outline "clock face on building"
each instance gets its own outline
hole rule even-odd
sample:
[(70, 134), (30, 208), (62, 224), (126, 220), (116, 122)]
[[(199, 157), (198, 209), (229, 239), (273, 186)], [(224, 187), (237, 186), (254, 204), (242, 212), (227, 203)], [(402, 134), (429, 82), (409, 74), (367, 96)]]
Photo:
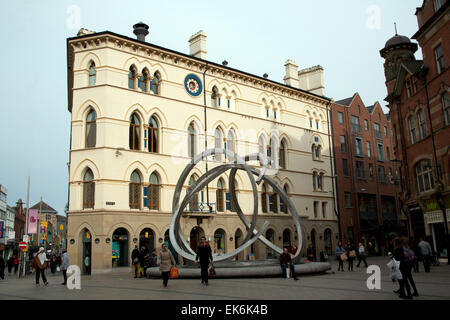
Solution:
[(201, 94), (202, 90), (202, 84), (200, 80), (197, 76), (193, 74), (188, 74), (190, 75), (187, 75), (184, 82), (185, 88), (188, 93), (193, 96), (198, 96)]

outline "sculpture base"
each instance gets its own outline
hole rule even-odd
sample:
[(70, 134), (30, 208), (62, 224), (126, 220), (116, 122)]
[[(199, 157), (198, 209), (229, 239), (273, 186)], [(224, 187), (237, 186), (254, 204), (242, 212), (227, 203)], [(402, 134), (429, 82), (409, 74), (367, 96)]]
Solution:
[[(263, 277), (281, 277), (282, 273), (282, 270), (278, 261), (276, 260), (259, 260), (255, 261), (226, 261), (214, 263), (216, 274), (216, 278), (240, 278)], [(331, 265), (327, 262), (306, 262), (308, 263), (295, 264), (295, 272), (297, 276), (305, 275), (326, 273), (324, 272), (331, 270)], [(199, 264), (190, 264), (178, 268), (179, 270), (179, 278), (199, 278), (201, 277)], [(147, 276), (152, 277), (161, 277), (161, 273), (158, 266), (146, 270)]]

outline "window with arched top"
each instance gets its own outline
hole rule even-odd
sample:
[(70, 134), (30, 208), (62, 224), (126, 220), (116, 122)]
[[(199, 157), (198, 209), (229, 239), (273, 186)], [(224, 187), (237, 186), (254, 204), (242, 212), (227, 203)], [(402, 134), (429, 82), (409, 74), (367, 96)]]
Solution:
[(94, 148), (96, 145), (96, 114), (95, 110), (91, 109), (91, 110), (88, 114), (86, 120), (86, 134), (85, 132), (86, 140), (85, 142), (86, 148)]
[[(225, 147), (223, 145), (224, 141), (223, 134), (221, 129), (218, 126), (215, 130), (215, 144), (214, 144), (216, 149), (221, 149)], [(218, 161), (221, 161), (222, 157), (222, 155), (221, 154), (217, 154), (213, 157)]]
[(261, 195), (262, 207), (262, 211), (263, 213), (267, 213), (267, 188), (265, 184), (263, 184), (262, 189)]
[(96, 67), (94, 62), (92, 61), (89, 66), (89, 86), (94, 86), (96, 83), (96, 71), (95, 67)]
[(192, 158), (195, 156), (197, 148), (196, 149), (197, 131), (195, 128), (195, 125), (193, 121), (189, 124), (188, 131), (188, 156)]
[[(189, 207), (189, 211), (193, 212), (198, 211), (198, 193), (195, 194), (195, 195), (190, 198)], [(189, 180), (189, 189), (193, 187), (197, 179), (196, 175), (192, 175)]]
[[(225, 204), (226, 210), (233, 212), (236, 212), (236, 208), (232, 200), (230, 191), (229, 189), (226, 193), (225, 198)], [(237, 198), (237, 194), (238, 186), (236, 180), (234, 182), (234, 188), (236, 192), (236, 196)]]
[(149, 123), (148, 134), (148, 151), (151, 152), (158, 153), (159, 141), (159, 129), (158, 122), (155, 116), (151, 116)]
[(314, 171), (313, 174), (313, 190), (316, 191), (317, 189), (317, 177), (318, 175), (316, 171)]
[(264, 154), (265, 152), (265, 142), (263, 136), (260, 136), (258, 142), (258, 151), (259, 153)]
[(148, 90), (149, 74), (147, 69), (145, 69), (142, 71), (142, 75), (138, 78), (138, 88), (142, 90), (140, 91), (147, 92)]
[(140, 209), (141, 197), (141, 178), (139, 172), (135, 169), (130, 176), (129, 193), (129, 205), (131, 209)]
[(219, 212), (224, 212), (224, 196), (225, 190), (224, 181), (221, 179), (219, 179), (217, 183), (216, 198), (216, 210)]
[(323, 183), (324, 181), (324, 173), (320, 173), (317, 178), (317, 186), (318, 190), (323, 191), (324, 189)]
[(128, 82), (128, 88), (133, 89), (135, 89), (136, 81), (136, 69), (133, 64), (129, 69)]
[(93, 173), (92, 173), (91, 169), (87, 169), (84, 175), (83, 180), (83, 207), (84, 209), (89, 208), (94, 208), (95, 198), (95, 182), (93, 181), (94, 177)]
[[(284, 202), (282, 197), (280, 197), (280, 211), (283, 213), (288, 214), (288, 210), (287, 206)], [(283, 188), (284, 191), (287, 195), (289, 191), (288, 188), (287, 184), (286, 183)]]
[(286, 169), (286, 153), (287, 151), (286, 146), (286, 142), (283, 140), (282, 140), (280, 145), (279, 154), (279, 167), (283, 169)]
[(422, 160), (417, 164), (415, 169), (417, 178), (418, 191), (421, 192), (419, 193), (424, 192), (430, 191), (434, 188), (433, 169), (432, 171), (431, 161), (429, 160)]
[(160, 180), (157, 174), (158, 173), (153, 172), (150, 176), (148, 191), (148, 206), (150, 210), (159, 210), (159, 206), (160, 200), (159, 202), (160, 196)]
[(417, 114), (418, 127), (419, 131), (419, 135), (420, 139), (424, 139), (426, 136), (426, 132), (425, 115), (423, 109), (420, 109)]
[(157, 70), (154, 74), (153, 78), (151, 82), (151, 91), (156, 95), (160, 95), (160, 87), (161, 77), (159, 72)]
[(136, 112), (135, 112), (131, 115), (130, 119), (129, 138), (129, 148), (132, 150), (140, 150), (140, 120)]
[(408, 119), (408, 126), (410, 138), (410, 144), (414, 144), (416, 141), (416, 134), (414, 122), (414, 117), (412, 116), (411, 115)]
[[(236, 152), (235, 147), (236, 144), (235, 139), (235, 134), (233, 130), (231, 130), (228, 132), (226, 144), (225, 148), (229, 151), (234, 152), (232, 153)], [(235, 157), (233, 157), (228, 160), (233, 161), (234, 161)]]
[(214, 107), (218, 107), (219, 105), (218, 100), (219, 96), (217, 87), (215, 85), (212, 90), (211, 99), (211, 106)]

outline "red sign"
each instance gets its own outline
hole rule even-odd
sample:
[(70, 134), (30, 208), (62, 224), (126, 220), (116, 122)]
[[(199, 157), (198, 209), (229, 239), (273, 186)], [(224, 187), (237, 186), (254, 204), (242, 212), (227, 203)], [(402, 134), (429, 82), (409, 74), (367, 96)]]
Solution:
[(28, 246), (26, 242), (20, 242), (19, 244), (19, 248), (23, 250), (25, 250), (27, 247)]

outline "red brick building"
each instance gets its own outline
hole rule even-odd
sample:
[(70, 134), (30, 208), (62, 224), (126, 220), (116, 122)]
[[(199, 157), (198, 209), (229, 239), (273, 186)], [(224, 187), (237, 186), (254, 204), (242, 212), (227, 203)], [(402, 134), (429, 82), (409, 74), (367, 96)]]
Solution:
[(370, 241), (373, 254), (383, 254), (389, 245), (389, 240), (393, 239), (402, 228), (401, 221), (399, 217), (399, 202), (397, 196), (398, 186), (393, 178), (396, 169), (395, 162), (391, 161), (393, 156), (392, 149), (392, 132), (391, 125), (378, 102), (371, 106), (366, 107), (357, 92), (351, 97), (334, 103), (331, 110), (332, 114), (332, 130), (337, 180), (337, 195), (342, 237), (344, 241), (350, 240), (356, 244), (361, 241), (369, 245)]
[(412, 38), (417, 40), (422, 52), (423, 60), (416, 60), (414, 54), (418, 49), (418, 45), (405, 36), (396, 35), (387, 41), (380, 53), (385, 60), (384, 66), (388, 95), (385, 100), (389, 102), (390, 115), (394, 132), (394, 156), (400, 160), (400, 175), (402, 190), (400, 196), (402, 209), (409, 218), (410, 236), (417, 238), (423, 236), (430, 236), (432, 244), (438, 252), (442, 252), (445, 246), (445, 236), (447, 232), (448, 224), (443, 222), (450, 219), (450, 111), (449, 92), (450, 74), (448, 70), (450, 63), (450, 0), (425, 0), (420, 8), (416, 10), (419, 29)]

